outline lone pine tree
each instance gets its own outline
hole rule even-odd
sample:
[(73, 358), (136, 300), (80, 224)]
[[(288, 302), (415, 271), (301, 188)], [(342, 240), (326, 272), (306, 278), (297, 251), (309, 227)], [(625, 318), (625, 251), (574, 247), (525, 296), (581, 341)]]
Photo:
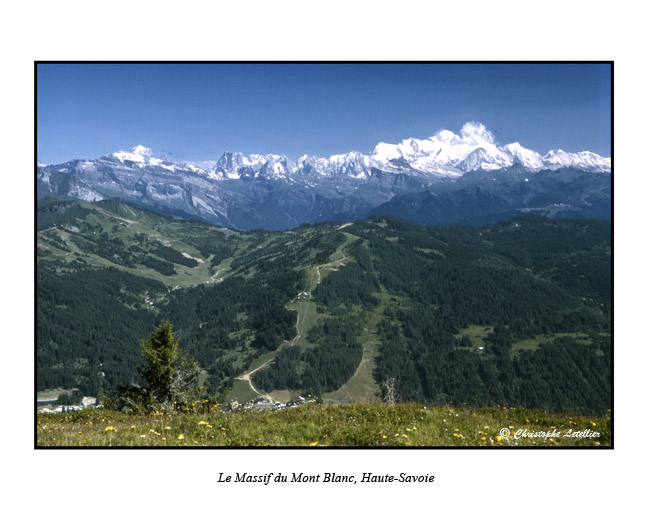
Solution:
[(190, 358), (186, 351), (181, 353), (179, 349), (179, 341), (175, 336), (170, 322), (164, 321), (148, 339), (142, 343), (141, 352), (146, 362), (140, 369), (141, 374), (148, 384), (148, 389), (151, 399), (165, 408), (169, 407), (175, 402), (201, 392), (202, 388), (195, 386), (201, 369), (196, 361)]
[(142, 410), (157, 409), (168, 411), (173, 409), (174, 404), (189, 399), (197, 398), (206, 391), (207, 384), (199, 386), (197, 382), (201, 369), (197, 362), (192, 359), (186, 351), (180, 352), (178, 338), (174, 335), (172, 323), (164, 320), (141, 346), (141, 353), (146, 361), (138, 370), (148, 385), (145, 389), (135, 385), (123, 385), (118, 388), (118, 397), (114, 399), (108, 399), (108, 407), (125, 408), (133, 410)]

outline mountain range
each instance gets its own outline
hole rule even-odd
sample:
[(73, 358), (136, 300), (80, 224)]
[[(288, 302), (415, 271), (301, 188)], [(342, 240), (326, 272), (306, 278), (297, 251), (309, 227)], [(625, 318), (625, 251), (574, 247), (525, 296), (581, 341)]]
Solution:
[(426, 139), (409, 138), (397, 144), (379, 143), (369, 155), (355, 151), (326, 158), (306, 155), (294, 160), (283, 155), (225, 152), (218, 160), (197, 162), (177, 161), (156, 157), (151, 150), (141, 145), (92, 160), (74, 160), (59, 164), (37, 164), (37, 198), (49, 195), (89, 202), (110, 198), (164, 213), (169, 213), (239, 230), (284, 230), (301, 224), (328, 221), (348, 221), (376, 214), (390, 214), (425, 225), (458, 223), (485, 224), (528, 212), (554, 217), (593, 217), (609, 219), (611, 214), (611, 160), (590, 152), (569, 153), (558, 149), (547, 152), (544, 156), (517, 143), (499, 144), (492, 132), (479, 122), (467, 122), (457, 134), (445, 129)]

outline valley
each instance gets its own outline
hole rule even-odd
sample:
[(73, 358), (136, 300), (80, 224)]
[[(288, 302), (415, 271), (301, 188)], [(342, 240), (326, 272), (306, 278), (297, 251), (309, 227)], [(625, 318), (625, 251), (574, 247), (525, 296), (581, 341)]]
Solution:
[[(138, 383), (139, 345), (163, 318), (173, 322), (182, 346), (200, 363), (215, 398), (243, 402), (263, 394), (284, 402), (302, 394), (316, 395), (328, 403), (381, 402), (384, 381), (395, 379), (399, 400), (470, 406), (515, 405), (561, 412), (604, 413), (610, 407), (611, 311), (610, 223), (598, 220), (556, 220), (527, 215), (486, 227), (422, 227), (387, 215), (346, 222), (305, 225), (282, 232), (253, 231), (242, 232), (159, 214), (116, 201), (81, 203), (46, 197), (37, 203), (37, 390), (81, 388), (85, 394), (96, 395), (124, 382)], [(554, 387), (559, 380), (562, 386), (557, 396)]]

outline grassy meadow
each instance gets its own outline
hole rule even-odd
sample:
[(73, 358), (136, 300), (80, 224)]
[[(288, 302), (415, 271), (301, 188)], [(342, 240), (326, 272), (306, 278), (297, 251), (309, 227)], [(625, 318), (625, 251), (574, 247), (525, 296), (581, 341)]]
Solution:
[[(248, 410), (224, 413), (218, 405), (210, 402), (196, 402), (190, 406), (191, 412), (170, 414), (132, 415), (98, 409), (55, 415), (37, 414), (36, 433), (36, 447), (303, 447), (333, 446), (338, 447), (516, 447), (611, 447), (611, 421), (609, 417), (589, 417), (561, 414), (553, 414), (519, 408), (478, 408), (429, 407), (418, 404), (398, 404), (391, 406), (380, 404), (307, 405), (275, 412)], [(560, 433), (559, 437), (544, 438), (540, 437), (513, 438), (519, 428), (530, 432)], [(564, 437), (570, 429), (574, 432), (586, 432), (590, 437)], [(510, 437), (500, 431), (505, 427), (511, 431)]]

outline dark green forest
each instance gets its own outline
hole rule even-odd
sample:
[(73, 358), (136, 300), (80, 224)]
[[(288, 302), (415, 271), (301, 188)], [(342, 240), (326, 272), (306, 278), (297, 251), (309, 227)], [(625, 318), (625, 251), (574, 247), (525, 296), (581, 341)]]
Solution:
[(299, 347), (294, 346), (283, 349), (277, 356), (271, 369), (261, 371), (255, 374), (254, 383), (268, 392), (277, 389), (303, 389), (309, 393), (319, 395), (323, 392), (331, 391), (340, 388), (353, 374), (362, 358), (362, 348), (355, 338), (358, 333), (359, 323), (350, 319), (330, 319), (324, 321), (323, 325), (311, 328), (308, 340), (317, 346), (302, 352)]
[[(470, 406), (521, 406), (563, 412), (604, 413), (611, 406), (612, 312), (611, 223), (598, 220), (558, 220), (526, 215), (486, 227), (421, 227), (400, 219), (374, 217), (337, 230), (338, 225), (325, 223), (283, 232), (235, 232), (140, 210), (114, 202), (83, 204), (48, 199), (40, 201), (37, 213), (36, 328), (37, 389), (78, 388), (89, 396), (122, 383), (139, 383), (140, 343), (161, 320), (169, 320), (177, 330), (182, 345), (209, 375), (210, 392), (223, 395), (254, 360), (268, 352), (276, 353), (270, 365), (254, 374), (254, 384), (266, 391), (288, 389), (318, 394), (336, 390), (352, 377), (364, 355), (360, 335), (373, 335), (379, 344), (374, 377), (377, 385), (393, 379), (398, 400)], [(307, 288), (313, 291), (303, 298), (314, 302), (318, 312), (298, 346), (287, 344), (296, 334), (297, 312), (289, 305)], [(314, 271), (334, 260), (342, 261), (317, 283)], [(375, 331), (368, 327), (368, 317), (379, 317)]]

